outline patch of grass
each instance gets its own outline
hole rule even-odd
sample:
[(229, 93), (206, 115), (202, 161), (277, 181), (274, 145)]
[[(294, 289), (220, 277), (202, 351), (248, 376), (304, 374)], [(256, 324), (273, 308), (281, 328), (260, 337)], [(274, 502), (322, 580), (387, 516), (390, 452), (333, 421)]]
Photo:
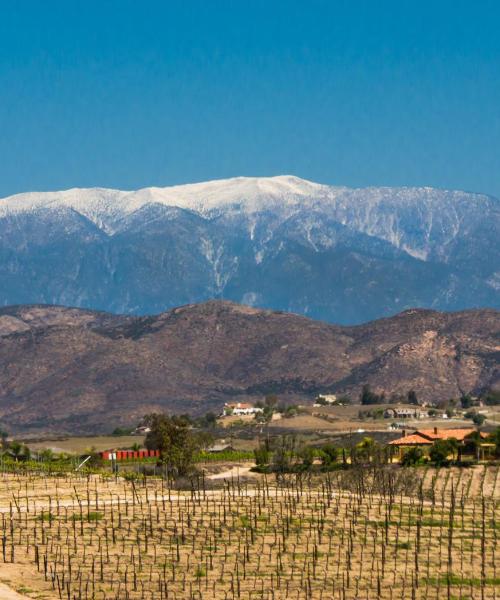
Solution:
[(200, 565), (201, 566), (198, 566), (195, 572), (195, 576), (198, 580), (206, 575), (206, 571), (205, 568)]
[(81, 514), (74, 514), (71, 518), (75, 521), (85, 520), (91, 522), (93, 522), (101, 520), (104, 516), (104, 514), (100, 512), (91, 512), (80, 515)]
[(239, 517), (241, 525), (245, 528), (247, 528), (251, 526), (250, 520), (248, 516), (242, 515)]
[(20, 594), (26, 594), (34, 592), (35, 591), (30, 588), (25, 586), (21, 586), (15, 591)]
[[(451, 573), (453, 574), (444, 574), (439, 577), (434, 577), (424, 578), (423, 582), (433, 585), (448, 585), (448, 583), (451, 585), (458, 586), (481, 587), (481, 579), (476, 577), (464, 577)], [(500, 577), (486, 577), (484, 581), (484, 585), (491, 585), (496, 586), (500, 585)]]
[(400, 542), (396, 544), (396, 548), (399, 549), (407, 550), (411, 548), (411, 543), (409, 542)]
[(43, 512), (36, 518), (40, 521), (47, 522), (51, 522), (55, 520), (56, 518), (56, 516), (49, 512)]

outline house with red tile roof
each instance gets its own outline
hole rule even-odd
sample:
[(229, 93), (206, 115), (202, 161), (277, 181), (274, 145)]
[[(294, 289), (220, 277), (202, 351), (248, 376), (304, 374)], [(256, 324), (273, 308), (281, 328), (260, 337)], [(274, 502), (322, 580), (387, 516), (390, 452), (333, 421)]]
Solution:
[[(450, 428), (442, 429), (435, 427), (432, 429), (423, 429), (417, 430), (408, 436), (404, 430), (402, 437), (390, 442), (390, 445), (399, 446), (431, 446), (435, 441), (440, 440), (455, 439), (460, 443), (466, 443), (467, 439), (478, 431), (474, 428), (462, 428), (456, 429)], [(484, 439), (488, 436), (483, 432), (479, 432), (480, 437)]]
[[(480, 439), (485, 441), (488, 436), (485, 432), (480, 432), (474, 428), (439, 428), (435, 427), (432, 429), (424, 429), (416, 430), (409, 434), (403, 431), (403, 436), (388, 443), (390, 447), (397, 449), (400, 458), (406, 450), (412, 447), (418, 447), (423, 449), (430, 448), (437, 440), (447, 440), (454, 439), (458, 442), (459, 446), (465, 449), (468, 445), (472, 446), (471, 442), (476, 438), (477, 434), (479, 434)], [(487, 446), (488, 444), (482, 442), (481, 446)]]

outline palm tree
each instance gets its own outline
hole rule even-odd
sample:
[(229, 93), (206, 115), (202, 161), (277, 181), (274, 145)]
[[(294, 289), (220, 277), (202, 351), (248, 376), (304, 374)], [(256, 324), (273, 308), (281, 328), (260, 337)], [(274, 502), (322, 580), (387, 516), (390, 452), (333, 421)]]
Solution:
[(16, 460), (16, 463), (22, 455), (23, 453), (23, 445), (19, 442), (14, 440), (10, 444), (8, 450), (9, 454)]
[(365, 437), (363, 440), (356, 445), (356, 452), (361, 459), (368, 462), (372, 462), (375, 452), (377, 448), (377, 445), (373, 438), (369, 437)]
[(52, 449), (48, 448), (42, 451), (39, 456), (43, 462), (50, 462), (53, 460), (54, 456)]

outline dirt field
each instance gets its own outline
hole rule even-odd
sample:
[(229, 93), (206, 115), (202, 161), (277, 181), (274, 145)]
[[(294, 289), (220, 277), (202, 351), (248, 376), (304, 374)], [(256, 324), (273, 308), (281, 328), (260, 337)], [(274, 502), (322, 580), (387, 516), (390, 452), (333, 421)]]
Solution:
[(44, 478), (31, 475), (2, 475), (0, 481), (0, 508), (3, 544), (0, 559), (0, 581), (27, 598), (143, 600), (172, 599), (339, 599), (438, 599), (445, 598), (493, 599), (500, 584), (497, 539), (500, 480), (498, 467), (467, 469), (432, 469), (336, 472), (309, 480), (291, 477), (277, 486), (274, 479), (258, 476), (246, 482), (223, 472), (228, 478), (211, 482), (220, 489), (209, 489), (196, 482), (189, 493), (169, 489), (162, 480), (128, 481), (97, 476)]
[(31, 450), (42, 450), (48, 448), (58, 453), (62, 452), (74, 454), (82, 454), (93, 449), (96, 451), (101, 451), (111, 449), (129, 448), (134, 444), (143, 444), (144, 436), (137, 436), (106, 436), (84, 437), (70, 437), (58, 440), (49, 440), (38, 442), (29, 442), (28, 445)]

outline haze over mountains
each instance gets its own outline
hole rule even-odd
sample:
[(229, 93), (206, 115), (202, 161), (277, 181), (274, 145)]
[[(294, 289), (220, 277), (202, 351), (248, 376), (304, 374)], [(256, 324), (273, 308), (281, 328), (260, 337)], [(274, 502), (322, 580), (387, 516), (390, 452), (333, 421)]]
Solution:
[(224, 401), (261, 399), (266, 393), (277, 393), (282, 400), (297, 401), (311, 400), (318, 391), (347, 392), (355, 401), (363, 384), (370, 384), (373, 390), (405, 395), (410, 389), (415, 389), (420, 400), (444, 401), (468, 392), (476, 393), (500, 385), (500, 312), (492, 310), (477, 310), (449, 314), (426, 310), (410, 310), (393, 317), (358, 326), (344, 327), (311, 320), (297, 315), (260, 310), (227, 302), (213, 301), (203, 304), (186, 306), (155, 316), (142, 317), (114, 315), (61, 307), (29, 306), (0, 308), (0, 424), (10, 432), (108, 432), (119, 424), (134, 424), (151, 411), (201, 412), (221, 409)]
[(68, 305), (121, 313), (152, 314), (177, 306), (218, 297), (260, 307), (290, 311), (343, 324), (355, 324), (418, 306), (452, 311), (473, 307), (500, 307), (500, 201), (487, 195), (427, 188), (377, 188), (355, 189), (322, 185), (290, 176), (266, 178), (239, 178), (163, 188), (150, 188), (129, 192), (96, 188), (20, 194), (0, 200), (0, 305), (44, 303)]

